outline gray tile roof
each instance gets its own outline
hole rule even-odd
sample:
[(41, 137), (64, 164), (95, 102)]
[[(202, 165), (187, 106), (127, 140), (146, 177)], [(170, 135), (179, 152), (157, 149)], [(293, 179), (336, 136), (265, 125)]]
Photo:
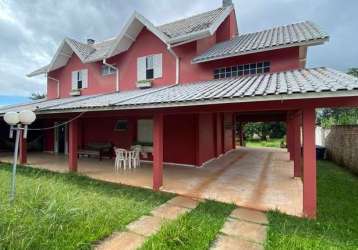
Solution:
[(75, 101), (81, 101), (81, 100), (95, 97), (98, 95), (93, 95), (91, 96), (70, 97), (66, 98), (58, 99), (52, 99), (50, 100), (46, 99), (36, 100), (28, 103), (13, 105), (6, 106), (0, 107), (0, 114), (4, 114), (4, 113), (12, 111), (17, 112), (24, 110), (30, 110), (35, 111), (41, 109), (46, 109), (51, 107), (55, 105), (59, 105), (59, 104), (63, 105), (74, 102)]
[(302, 22), (278, 27), (257, 32), (239, 35), (231, 40), (216, 44), (201, 55), (196, 57), (191, 61), (198, 63), (223, 58), (258, 52), (268, 50), (272, 50), (277, 48), (297, 46), (301, 44), (310, 44), (321, 43), (325, 41), (329, 38), (328, 35), (319, 28), (313, 23), (309, 21)]
[(169, 37), (174, 38), (203, 30), (207, 29), (214, 23), (218, 20), (228, 7), (223, 7), (203, 13), (183, 19), (179, 20), (156, 27)]
[[(303, 69), (239, 77), (205, 81), (175, 85), (175, 84), (164, 87), (107, 94), (103, 94), (94, 96), (83, 96), (37, 102), (26, 105), (0, 108), (0, 113), (4, 113), (8, 111), (18, 111), (24, 109), (30, 109), (45, 112), (54, 112), (86, 110), (105, 110), (134, 108), (138, 109), (148, 107), (155, 108), (169, 106), (195, 105), (212, 104), (223, 102), (245, 102), (267, 100), (299, 99), (308, 97), (313, 98), (322, 98), (348, 94), (358, 97), (358, 78), (346, 74), (333, 69), (321, 67), (323, 68)], [(326, 94), (326, 96), (318, 95), (320, 94)]]

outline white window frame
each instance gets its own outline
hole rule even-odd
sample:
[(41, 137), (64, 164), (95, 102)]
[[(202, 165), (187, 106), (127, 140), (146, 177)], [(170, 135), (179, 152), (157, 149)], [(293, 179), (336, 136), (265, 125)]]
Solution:
[[(156, 79), (162, 77), (163, 66), (162, 59), (162, 55), (161, 53), (159, 54), (148, 55), (146, 56), (137, 58), (137, 81), (143, 81)], [(147, 77), (147, 73), (149, 69), (153, 71), (153, 77), (151, 78)]]
[(116, 70), (114, 68), (107, 65), (103, 65), (105, 64), (101, 65), (101, 72), (102, 76), (106, 76), (115, 74), (116, 72)]
[(77, 70), (72, 72), (72, 90), (77, 90), (84, 89), (88, 87), (88, 69), (84, 69), (80, 70)]

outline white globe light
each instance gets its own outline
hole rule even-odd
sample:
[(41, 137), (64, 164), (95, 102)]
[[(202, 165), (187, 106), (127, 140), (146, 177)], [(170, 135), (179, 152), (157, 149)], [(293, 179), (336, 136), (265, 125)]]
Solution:
[(21, 123), (25, 125), (29, 125), (35, 121), (36, 117), (35, 113), (33, 111), (29, 110), (24, 110), (19, 113), (19, 119)]
[(19, 114), (16, 112), (10, 111), (12, 112), (8, 112), (4, 115), (4, 119), (7, 124), (11, 125), (15, 125), (19, 123)]

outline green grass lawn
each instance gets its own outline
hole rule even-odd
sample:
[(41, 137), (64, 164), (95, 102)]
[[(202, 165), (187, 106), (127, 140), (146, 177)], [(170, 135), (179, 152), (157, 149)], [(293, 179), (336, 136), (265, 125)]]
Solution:
[(284, 140), (281, 138), (272, 138), (267, 141), (265, 140), (247, 140), (246, 142), (246, 146), (249, 147), (269, 147), (280, 148), (281, 142)]
[[(0, 169), (0, 249), (89, 249), (93, 243), (109, 235), (114, 231), (124, 229), (125, 225), (145, 214), (171, 197), (171, 195), (151, 192), (147, 190), (104, 183), (80, 176), (68, 174), (57, 174), (29, 168), (20, 168), (18, 172), (18, 189), (16, 203), (12, 208), (8, 203), (8, 193), (10, 182), (10, 167), (2, 165)], [(278, 212), (268, 212), (269, 228), (266, 249), (358, 249), (358, 177), (332, 163), (321, 160), (318, 164), (318, 215), (317, 220), (310, 220), (284, 215)], [(141, 249), (209, 249), (230, 212), (234, 209), (233, 205), (207, 201), (200, 204), (197, 208), (173, 221), (166, 223), (159, 232), (148, 239)]]
[(215, 239), (217, 235), (224, 223), (226, 218), (234, 208), (236, 206), (210, 201), (198, 204), (200, 205), (190, 212), (182, 216), (178, 219), (163, 226), (159, 232), (147, 240), (141, 250), (169, 250), (184, 249), (189, 250), (193, 249), (197, 250), (204, 249), (208, 249), (211, 244)]
[(284, 215), (273, 211), (269, 213), (270, 226), (267, 244), (267, 249), (350, 249), (358, 249), (358, 178), (347, 171), (330, 162), (324, 161), (318, 162), (318, 215), (317, 220), (306, 220)]
[(91, 244), (109, 235), (114, 231), (123, 229), (127, 224), (143, 215), (148, 213), (155, 207), (169, 199), (171, 195), (156, 193), (146, 190), (100, 182), (76, 175), (51, 173), (46, 171), (27, 168), (18, 168), (17, 183), (17, 194), (14, 206), (9, 206), (8, 195), (10, 184), (10, 166), (0, 164), (0, 249), (39, 249), (91, 249)]

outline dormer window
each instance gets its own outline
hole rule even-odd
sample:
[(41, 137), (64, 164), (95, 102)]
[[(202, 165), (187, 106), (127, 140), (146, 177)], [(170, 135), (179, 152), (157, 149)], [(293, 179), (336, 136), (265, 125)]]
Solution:
[(73, 71), (72, 74), (72, 90), (78, 90), (83, 89), (88, 87), (88, 70), (86, 69), (84, 69), (82, 70)]
[(104, 76), (111, 75), (116, 73), (116, 70), (114, 68), (107, 65), (102, 65), (101, 68), (101, 72), (102, 76)]
[(138, 82), (143, 81), (150, 80), (163, 77), (162, 76), (162, 54), (157, 54), (153, 55), (150, 55), (142, 57), (137, 58), (137, 80)]

